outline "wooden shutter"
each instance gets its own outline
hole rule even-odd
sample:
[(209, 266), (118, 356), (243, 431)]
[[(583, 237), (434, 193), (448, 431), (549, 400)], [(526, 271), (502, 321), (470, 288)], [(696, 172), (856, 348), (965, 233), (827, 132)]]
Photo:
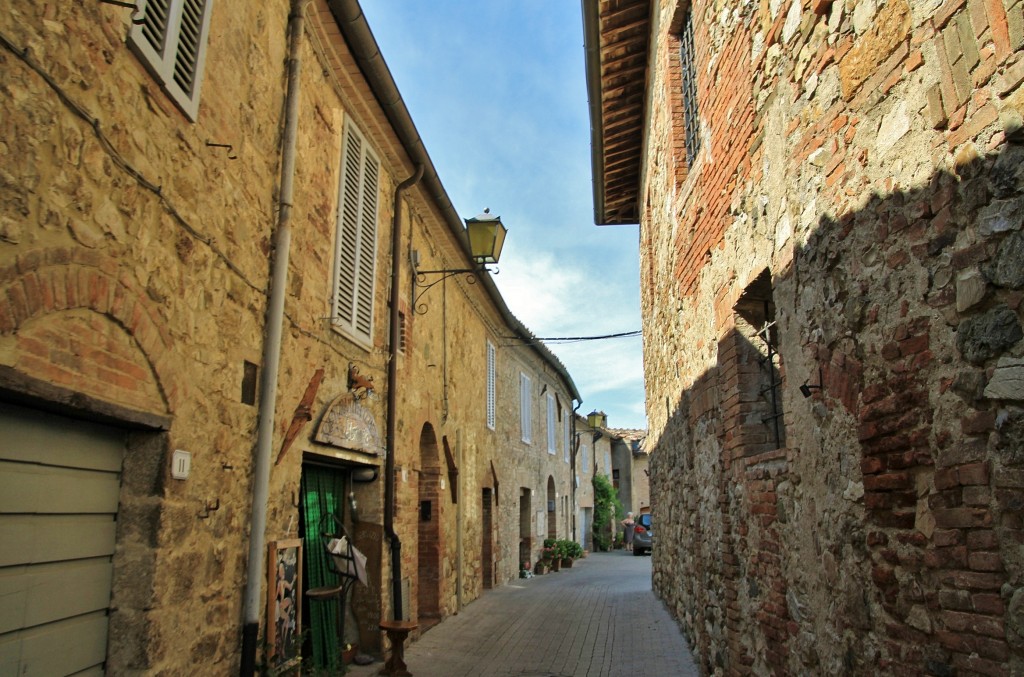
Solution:
[(133, 26), (129, 39), (130, 44), (170, 96), (193, 122), (197, 117), (200, 91), (211, 10), (213, 0), (146, 0), (142, 6), (143, 15), (141, 24)]
[(373, 317), (373, 301), (376, 255), (377, 202), (379, 183), (379, 162), (357, 129), (350, 125), (346, 129), (342, 161), (342, 175), (340, 179), (333, 308), (333, 327), (368, 344), (372, 339)]
[(555, 399), (552, 393), (548, 393), (547, 398), (547, 437), (548, 453), (552, 454), (556, 454), (556, 418)]
[(496, 426), (496, 350), (494, 344), (489, 341), (486, 343), (487, 349), (487, 400), (486, 409), (487, 424), (488, 428), (494, 430)]
[(563, 421), (563, 453), (564, 461), (568, 463), (571, 462), (571, 434), (569, 413), (568, 410), (564, 410)]
[(532, 437), (532, 429), (531, 392), (531, 380), (529, 376), (521, 373), (521, 440), (526, 443), (531, 443)]

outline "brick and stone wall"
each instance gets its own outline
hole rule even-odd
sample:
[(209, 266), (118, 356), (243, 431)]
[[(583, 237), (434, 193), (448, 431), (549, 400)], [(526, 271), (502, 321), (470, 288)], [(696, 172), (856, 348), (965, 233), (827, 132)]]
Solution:
[[(688, 3), (661, 1), (655, 11), (641, 233), (641, 264), (653, 508), (659, 524), (654, 586), (683, 626), (706, 672), (718, 674), (1014, 674), (1024, 670), (1021, 453), (1024, 235), (1024, 3), (1014, 0), (710, 3), (692, 2), (702, 147), (691, 167), (681, 149), (677, 27)], [(757, 331), (768, 324), (775, 355), (770, 355)]]

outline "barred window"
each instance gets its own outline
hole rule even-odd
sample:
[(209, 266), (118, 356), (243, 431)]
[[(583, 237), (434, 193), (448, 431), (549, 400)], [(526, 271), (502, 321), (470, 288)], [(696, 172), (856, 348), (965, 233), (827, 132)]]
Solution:
[(681, 29), (679, 33), (682, 90), (683, 116), (685, 139), (685, 145), (688, 165), (692, 166), (700, 147), (700, 123), (697, 96), (695, 57), (692, 22), (692, 13), (688, 10), (684, 16)]

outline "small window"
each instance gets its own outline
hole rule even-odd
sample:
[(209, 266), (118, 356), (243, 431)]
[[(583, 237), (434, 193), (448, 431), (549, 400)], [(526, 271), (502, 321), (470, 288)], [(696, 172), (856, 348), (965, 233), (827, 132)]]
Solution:
[(346, 127), (343, 147), (338, 205), (336, 239), (335, 277), (333, 288), (332, 328), (368, 346), (372, 343), (378, 199), (379, 161), (363, 135), (355, 126), (350, 124)]
[[(748, 449), (755, 445), (754, 440), (762, 440), (762, 451), (785, 447), (785, 423), (782, 392), (784, 370), (779, 349), (780, 336), (776, 320), (771, 271), (766, 269), (747, 287), (734, 308), (737, 343), (735, 368), (740, 376), (740, 385), (744, 392), (756, 393), (757, 398), (744, 403), (746, 413), (741, 424), (743, 439), (750, 440), (746, 445)], [(741, 367), (748, 364), (757, 365), (754, 369)]]
[(563, 432), (563, 456), (566, 463), (571, 463), (571, 446), (570, 442), (571, 438), (570, 421), (568, 411), (564, 411), (562, 416)]
[(142, 14), (141, 23), (134, 25), (129, 35), (129, 44), (172, 99), (193, 122), (197, 119), (210, 17), (213, 0), (145, 0), (139, 3)]
[(493, 343), (487, 341), (486, 348), (487, 370), (486, 416), (488, 429), (494, 430), (496, 426), (496, 349)]
[(532, 380), (529, 376), (521, 373), (520, 383), (521, 385), (521, 441), (528, 444), (532, 443), (532, 396), (531, 392)]
[(678, 35), (680, 47), (680, 54), (683, 119), (687, 160), (689, 166), (693, 165), (700, 147), (700, 122), (697, 95), (695, 57), (692, 21), (692, 13), (688, 10), (683, 17), (681, 29)]
[(554, 455), (557, 453), (556, 442), (557, 438), (556, 425), (556, 418), (557, 412), (555, 404), (555, 398), (552, 393), (548, 393), (546, 398), (547, 404), (547, 439), (548, 453)]
[(581, 468), (584, 473), (589, 472), (590, 468), (590, 458), (589, 447), (585, 444), (581, 446)]
[(406, 314), (400, 310), (398, 316), (399, 322), (398, 341), (399, 343), (398, 348), (398, 352), (402, 354), (406, 353), (408, 330)]

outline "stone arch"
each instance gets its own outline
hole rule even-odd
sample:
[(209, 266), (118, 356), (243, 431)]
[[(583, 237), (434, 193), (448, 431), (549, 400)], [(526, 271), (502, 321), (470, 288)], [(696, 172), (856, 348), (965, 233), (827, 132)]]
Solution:
[[(8, 302), (0, 305), (0, 345), (7, 343), (17, 368), (28, 376), (50, 382), (106, 400), (112, 399), (118, 404), (162, 414), (170, 413), (171, 406), (166, 387), (168, 380), (167, 358), (171, 342), (165, 327), (158, 322), (145, 294), (126, 278), (117, 274), (119, 266), (115, 260), (87, 250), (55, 248), (24, 253), (1, 274), (0, 297)], [(83, 337), (91, 335), (103, 344), (76, 350), (72, 344), (75, 336)], [(68, 355), (62, 355), (60, 343), (67, 338)]]
[(437, 436), (433, 426), (428, 423), (423, 426), (420, 436), (420, 464), (418, 484), (418, 499), (419, 511), (417, 549), (417, 615), (421, 630), (434, 624), (441, 619), (442, 556), (441, 501), (441, 465)]

